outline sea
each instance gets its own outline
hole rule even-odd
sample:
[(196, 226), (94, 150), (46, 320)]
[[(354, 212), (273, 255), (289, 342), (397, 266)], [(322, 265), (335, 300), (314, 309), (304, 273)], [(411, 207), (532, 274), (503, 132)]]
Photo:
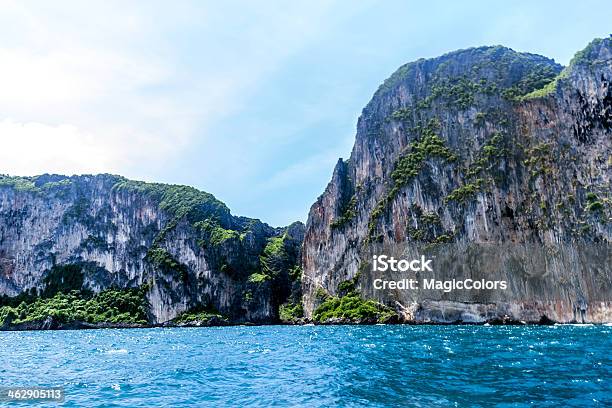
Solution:
[(612, 407), (612, 327), (592, 325), (523, 326), (476, 326), (378, 325), (374, 326), (248, 326), (189, 328), (112, 329), (55, 331), (0, 332), (0, 387), (59, 387), (63, 392), (63, 402), (36, 401), (27, 403), (3, 400), (0, 406), (141, 407), (336, 407)]

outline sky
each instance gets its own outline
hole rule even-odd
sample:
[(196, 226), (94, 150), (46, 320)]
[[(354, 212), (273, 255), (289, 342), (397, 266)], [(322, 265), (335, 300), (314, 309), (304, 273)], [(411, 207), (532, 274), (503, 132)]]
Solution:
[(228, 205), (233, 214), (258, 218), (277, 227), (299, 220), (306, 221), (308, 210), (330, 180), (335, 161), (350, 156), (358, 116), (382, 81), (404, 63), (423, 57), (433, 57), (456, 49), (501, 44), (517, 50), (543, 54), (564, 65), (593, 38), (610, 35), (611, 1), (521, 1), (492, 3), (488, 1), (269, 1), (57, 1), (0, 0), (0, 173), (26, 176), (46, 173), (71, 174), (113, 173), (140, 180), (190, 185), (213, 194)]

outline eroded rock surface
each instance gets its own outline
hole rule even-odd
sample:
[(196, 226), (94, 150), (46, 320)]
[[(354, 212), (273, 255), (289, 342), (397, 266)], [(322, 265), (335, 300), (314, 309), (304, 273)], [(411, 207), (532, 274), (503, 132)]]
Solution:
[(286, 228), (273, 228), (255, 219), (233, 216), (225, 205), (211, 195), (189, 187), (137, 182), (113, 175), (73, 176), (42, 175), (34, 178), (0, 176), (0, 294), (14, 296), (25, 291), (43, 292), (52, 271), (59, 266), (76, 265), (82, 271), (83, 289), (96, 293), (108, 288), (131, 288), (146, 285), (151, 323), (165, 322), (194, 307), (212, 309), (226, 316), (233, 322), (272, 322), (278, 320), (278, 307), (291, 293), (291, 279), (287, 273), (299, 257), (299, 247), (303, 238), (303, 224), (297, 222)]
[[(500, 46), (475, 48), (453, 52), (435, 59), (421, 60), (404, 65), (380, 86), (358, 120), (355, 144), (349, 159), (338, 161), (329, 185), (310, 210), (303, 252), (303, 285), (305, 314), (310, 317), (326, 295), (337, 296), (341, 283), (354, 280), (359, 294), (394, 308), (405, 321), (432, 322), (507, 320), (537, 322), (544, 317), (560, 322), (612, 322), (612, 261), (609, 251), (612, 234), (611, 194), (612, 152), (612, 38), (594, 40), (564, 68), (546, 57), (518, 52)], [(374, 245), (450, 246), (470, 243), (528, 245), (561, 249), (554, 259), (580, 258), (580, 245), (601, 245), (600, 256), (611, 261), (591, 270), (572, 270), (577, 263), (544, 262), (537, 273), (539, 278), (505, 269), (510, 287), (501, 298), (471, 291), (436, 294), (430, 291), (376, 291), (371, 288), (372, 275), (365, 257)], [(454, 279), (458, 273), (449, 268), (436, 272), (438, 279)]]

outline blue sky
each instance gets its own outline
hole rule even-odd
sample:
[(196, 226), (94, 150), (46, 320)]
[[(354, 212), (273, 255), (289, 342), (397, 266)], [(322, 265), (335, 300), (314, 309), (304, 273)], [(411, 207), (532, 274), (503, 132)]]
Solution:
[(308, 209), (327, 184), (337, 158), (350, 155), (357, 117), (380, 83), (403, 63), (471, 46), (502, 44), (515, 49), (547, 55), (564, 64), (593, 38), (609, 35), (612, 3), (604, 1), (497, 2), (477, 1), (452, 2), (432, 1), (314, 1), (302, 2), (168, 1), (98, 2), (62, 1), (1, 1), (0, 16), (0, 173), (31, 175), (49, 172), (68, 174), (108, 172), (144, 180), (192, 185), (216, 195), (236, 214), (259, 218), (275, 226), (306, 219)]

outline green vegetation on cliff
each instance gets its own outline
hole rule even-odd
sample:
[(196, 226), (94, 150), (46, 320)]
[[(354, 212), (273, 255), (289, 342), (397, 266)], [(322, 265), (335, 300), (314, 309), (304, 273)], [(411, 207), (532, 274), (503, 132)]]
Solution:
[(60, 323), (69, 323), (75, 321), (90, 323), (112, 323), (147, 324), (148, 318), (149, 306), (145, 296), (150, 286), (144, 285), (139, 288), (108, 289), (95, 294), (84, 285), (85, 273), (95, 273), (99, 267), (92, 263), (83, 262), (74, 264), (56, 265), (46, 272), (43, 281), (44, 287), (40, 292), (34, 288), (15, 297), (0, 296), (0, 326), (9, 318), (11, 324), (16, 324), (42, 321), (49, 317)]
[(33, 299), (30, 303), (22, 302), (17, 307), (7, 306), (0, 307), (0, 325), (9, 323), (14, 324), (43, 321), (49, 317), (60, 323), (66, 323), (77, 321), (91, 323), (110, 323), (147, 324), (148, 305), (145, 295), (148, 287), (144, 286), (140, 288), (124, 289), (109, 289), (101, 292), (89, 298), (78, 291), (73, 290), (68, 293), (59, 292), (48, 298), (38, 297)]
[(447, 201), (454, 201), (462, 203), (466, 202), (473, 197), (477, 195), (477, 193), (481, 192), (485, 184), (485, 180), (480, 178), (465, 184), (453, 190), (445, 199)]
[(585, 208), (587, 212), (597, 213), (605, 208), (609, 202), (607, 198), (600, 199), (598, 195), (592, 192), (586, 193), (586, 200), (587, 204)]
[(151, 263), (155, 267), (165, 273), (175, 273), (182, 281), (186, 281), (188, 277), (188, 267), (176, 260), (166, 249), (158, 247), (152, 247), (147, 253), (145, 259)]
[(459, 158), (452, 150), (446, 146), (442, 138), (437, 135), (436, 131), (439, 127), (439, 122), (432, 119), (422, 131), (421, 138), (411, 143), (408, 152), (399, 157), (396, 162), (395, 167), (391, 174), (391, 178), (393, 183), (391, 188), (377, 204), (371, 213), (368, 228), (368, 237), (373, 238), (378, 219), (384, 212), (403, 187), (405, 186), (417, 176), (427, 160), (438, 158), (450, 163), (454, 162)]
[(231, 229), (227, 229), (220, 226), (214, 221), (207, 219), (203, 221), (199, 221), (194, 224), (194, 227), (198, 230), (208, 235), (208, 241), (212, 246), (216, 246), (223, 245), (226, 241), (233, 240), (237, 240), (241, 238), (241, 236), (239, 232)]
[(338, 284), (337, 296), (330, 296), (323, 288), (319, 287), (316, 292), (316, 297), (320, 303), (318, 307), (314, 310), (312, 318), (315, 322), (320, 323), (338, 322), (343, 323), (386, 323), (392, 321), (397, 318), (397, 314), (392, 309), (373, 300), (362, 298), (357, 289), (361, 273), (359, 272), (352, 278)]
[(304, 312), (303, 307), (301, 301), (296, 303), (288, 303), (284, 304), (279, 307), (279, 318), (281, 322), (288, 323), (296, 323), (300, 321), (300, 319), (304, 317)]
[(357, 204), (357, 195), (353, 195), (349, 201), (344, 208), (339, 218), (334, 219), (330, 225), (331, 229), (336, 229), (340, 228), (348, 223), (356, 216)]
[(271, 280), (271, 276), (259, 272), (255, 272), (250, 275), (249, 274), (248, 282), (250, 283), (261, 284), (267, 281)]
[(548, 64), (536, 64), (512, 86), (503, 90), (501, 94), (505, 98), (511, 100), (519, 100), (543, 88), (551, 86), (551, 84), (557, 80), (558, 72), (554, 67)]
[(229, 229), (232, 223), (230, 211), (225, 204), (215, 198), (212, 194), (204, 192), (192, 187), (181, 185), (173, 185), (158, 183), (151, 183), (122, 179), (111, 188), (114, 192), (119, 193), (123, 192), (140, 194), (152, 201), (171, 217), (155, 238), (154, 244), (160, 244), (165, 239), (166, 235), (176, 227), (180, 221), (184, 220), (197, 229), (207, 232), (211, 245), (218, 245), (235, 236), (239, 236), (239, 232)]
[(414, 241), (422, 242), (433, 245), (449, 242), (453, 239), (454, 232), (445, 230), (440, 218), (436, 212), (432, 212), (424, 211), (419, 205), (413, 204), (410, 209), (411, 217), (411, 221), (406, 229), (409, 237)]
[(612, 36), (605, 38), (597, 38), (592, 41), (582, 50), (578, 51), (570, 61), (569, 67), (580, 65), (590, 65), (597, 62), (594, 53), (602, 47), (612, 47)]
[(189, 222), (193, 223), (207, 219), (211, 219), (217, 221), (223, 220), (229, 216), (229, 209), (220, 201), (216, 199), (213, 195), (188, 186), (153, 183), (123, 179), (113, 186), (113, 190), (117, 192), (129, 192), (138, 193), (156, 202), (159, 206), (159, 208), (169, 213), (175, 220), (185, 217)]
[(465, 170), (465, 184), (456, 188), (447, 195), (444, 200), (446, 202), (453, 201), (461, 203), (465, 203), (474, 198), (479, 193), (483, 191), (491, 181), (491, 174), (496, 172), (496, 167), (500, 165), (500, 161), (508, 154), (504, 144), (504, 139), (501, 133), (496, 132), (484, 143), (477, 153), (474, 162)]
[(320, 323), (324, 323), (337, 320), (354, 323), (383, 323), (388, 322), (398, 315), (393, 310), (379, 303), (372, 300), (365, 300), (354, 292), (342, 297), (337, 297), (333, 296), (327, 297), (319, 307), (317, 307), (313, 313), (313, 321)]
[(17, 177), (5, 175), (0, 175), (0, 187), (13, 187), (16, 191), (29, 192), (38, 192), (39, 190), (35, 185), (32, 179), (28, 177)]
[(58, 193), (64, 193), (72, 187), (72, 179), (65, 176), (47, 174), (38, 176), (26, 177), (4, 175), (0, 174), (0, 187), (10, 187), (20, 192), (41, 193), (47, 193), (52, 191)]
[(172, 320), (172, 322), (180, 324), (207, 325), (216, 325), (229, 324), (229, 320), (228, 317), (211, 308), (196, 307), (180, 314), (179, 316)]
[(260, 271), (251, 274), (249, 278), (249, 282), (254, 283), (260, 283), (277, 278), (283, 274), (288, 274), (291, 268), (292, 261), (289, 256), (286, 246), (287, 235), (285, 234), (281, 236), (269, 238), (263, 252), (259, 257), (260, 263)]
[(423, 130), (421, 138), (411, 144), (410, 151), (398, 159), (391, 175), (394, 184), (389, 193), (389, 199), (394, 198), (401, 188), (418, 175), (425, 161), (432, 158), (440, 158), (452, 163), (457, 160), (457, 156), (451, 149), (446, 146), (444, 142), (435, 132), (437, 122), (433, 121)]
[[(437, 101), (442, 102), (446, 107), (464, 110), (475, 104), (478, 95), (493, 96), (498, 95), (509, 100), (517, 100), (526, 95), (551, 83), (563, 68), (550, 59), (527, 53), (523, 53), (501, 46), (486, 46), (455, 51), (431, 60), (420, 60), (403, 65), (388, 78), (378, 89), (373, 100), (396, 89), (403, 85), (413, 92), (412, 87), (417, 88), (421, 98), (415, 101), (412, 106), (400, 108), (391, 115), (394, 120), (411, 120), (415, 113), (432, 106)], [(465, 74), (457, 76), (457, 67), (464, 65)], [(427, 81), (423, 82), (424, 77)]]
[(594, 53), (607, 42), (608, 44), (612, 43), (612, 38), (596, 38), (583, 49), (577, 52), (571, 60), (567, 68), (565, 68), (549, 82), (518, 98), (520, 100), (527, 100), (545, 97), (555, 92), (559, 83), (568, 77), (571, 70), (575, 67), (581, 65), (591, 66), (593, 64), (597, 63)]
[(556, 91), (559, 82), (568, 76), (568, 69), (566, 68), (549, 82), (543, 86), (532, 91), (517, 97), (517, 99), (522, 101), (539, 98), (545, 97), (552, 94)]

